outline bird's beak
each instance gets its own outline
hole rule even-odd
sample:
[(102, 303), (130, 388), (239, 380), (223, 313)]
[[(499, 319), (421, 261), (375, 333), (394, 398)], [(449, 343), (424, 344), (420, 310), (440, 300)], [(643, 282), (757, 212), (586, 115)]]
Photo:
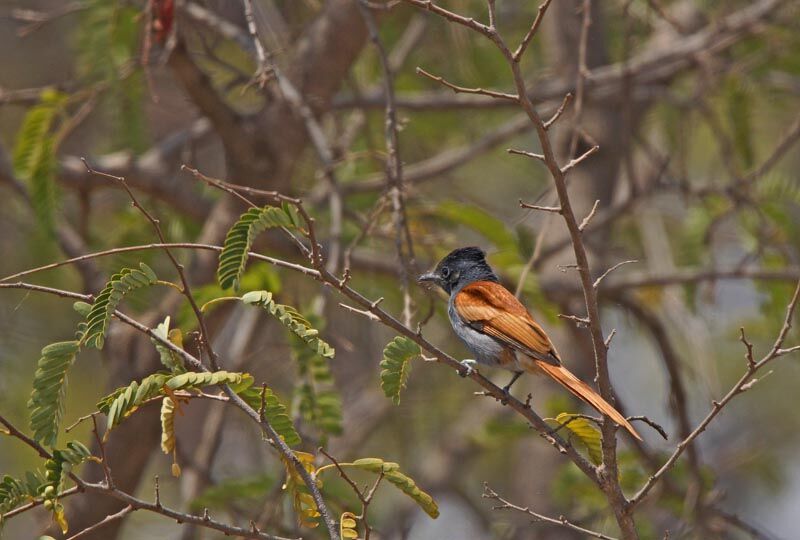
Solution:
[(418, 283), (433, 282), (435, 283), (439, 281), (438, 275), (432, 272), (428, 272), (420, 275), (417, 280)]

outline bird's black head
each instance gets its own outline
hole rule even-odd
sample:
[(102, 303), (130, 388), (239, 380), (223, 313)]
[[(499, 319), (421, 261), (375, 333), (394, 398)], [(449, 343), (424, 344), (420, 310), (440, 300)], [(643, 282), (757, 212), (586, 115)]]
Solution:
[(418, 278), (418, 282), (431, 282), (437, 284), (449, 294), (462, 288), (470, 283), (477, 281), (488, 281), (499, 282), (498, 278), (486, 261), (484, 252), (479, 247), (467, 247), (454, 250), (440, 261), (432, 272), (423, 274)]

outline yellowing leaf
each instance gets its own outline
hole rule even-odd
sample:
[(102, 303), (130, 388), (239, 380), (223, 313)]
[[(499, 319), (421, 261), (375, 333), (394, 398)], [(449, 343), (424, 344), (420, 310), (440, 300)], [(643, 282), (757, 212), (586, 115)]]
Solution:
[[(432, 497), (418, 487), (413, 479), (404, 474), (399, 471), (399, 465), (394, 462), (389, 462), (385, 461), (380, 458), (362, 458), (350, 463), (340, 463), (340, 467), (353, 467), (375, 473), (383, 473), (384, 479), (391, 483), (410, 497), (431, 517), (435, 519), (439, 514), (438, 506)], [(333, 467), (329, 465), (319, 469), (318, 473), (329, 470), (333, 470)]]
[(601, 433), (597, 426), (589, 420), (570, 413), (560, 413), (555, 419), (558, 424), (562, 425), (576, 436), (586, 449), (592, 462), (597, 465), (602, 463)]
[(340, 536), (344, 539), (357, 539), (358, 537), (356, 517), (352, 512), (343, 512), (340, 518)]
[(64, 507), (59, 503), (55, 503), (54, 508), (53, 515), (54, 519), (60, 528), (63, 534), (66, 534), (68, 531), (68, 524), (65, 515)]
[[(300, 526), (311, 528), (316, 528), (320, 523), (316, 520), (320, 515), (316, 503), (313, 498), (299, 473), (293, 464), (282, 456), (281, 458), (284, 464), (287, 475), (287, 480), (283, 488), (291, 494), (294, 509)], [(307, 471), (313, 476), (315, 472), (314, 455), (309, 453), (298, 451), (293, 452), (296, 457)], [(322, 482), (318, 478), (317, 483), (318, 488), (322, 486)]]

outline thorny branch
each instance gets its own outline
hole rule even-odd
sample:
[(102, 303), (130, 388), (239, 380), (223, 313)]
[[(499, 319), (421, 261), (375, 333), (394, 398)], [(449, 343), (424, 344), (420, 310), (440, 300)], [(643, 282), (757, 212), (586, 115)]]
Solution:
[[(641, 502), (660, 478), (670, 470), (687, 447), (705, 430), (708, 425), (734, 397), (752, 387), (759, 379), (754, 376), (758, 371), (771, 361), (778, 357), (800, 349), (800, 345), (787, 348), (782, 348), (785, 339), (791, 327), (800, 292), (800, 281), (798, 281), (796, 288), (787, 307), (783, 325), (771, 349), (758, 362), (748, 364), (747, 370), (722, 399), (718, 401), (714, 401), (711, 409), (706, 416), (688, 436), (679, 443), (674, 451), (657, 472), (650, 476), (646, 482), (628, 503), (628, 507), (631, 509)], [(745, 341), (746, 350), (750, 353), (750, 349)]]
[[(74, 473), (70, 473), (70, 477), (75, 483), (77, 487), (68, 489), (67, 493), (95, 493), (114, 498), (131, 507), (126, 513), (139, 510), (143, 510), (159, 514), (175, 520), (179, 523), (192, 523), (199, 526), (219, 531), (227, 535), (264, 540), (291, 540), (286, 538), (268, 534), (260, 531), (239, 527), (215, 520), (206, 515), (202, 516), (178, 511), (163, 505), (158, 499), (152, 503), (133, 496), (103, 482), (99, 483), (92, 483), (83, 480)], [(0, 414), (0, 422), (8, 431), (10, 435), (18, 439), (37, 452), (39, 456), (45, 459), (51, 459), (53, 455), (38, 443), (25, 435), (4, 417)], [(107, 518), (94, 526), (110, 523)], [(77, 297), (90, 298), (85, 295), (77, 295)], [(119, 516), (112, 519), (118, 519), (125, 516)], [(6, 517), (12, 515), (7, 513)]]
[(484, 482), (484, 493), (481, 497), (496, 501), (500, 503), (492, 508), (498, 510), (512, 510), (524, 513), (531, 517), (534, 521), (546, 523), (569, 529), (588, 537), (604, 540), (616, 540), (616, 539), (601, 533), (584, 528), (569, 521), (563, 515), (556, 518), (543, 515), (534, 511), (527, 507), (522, 507), (512, 503), (501, 496), (497, 493)]

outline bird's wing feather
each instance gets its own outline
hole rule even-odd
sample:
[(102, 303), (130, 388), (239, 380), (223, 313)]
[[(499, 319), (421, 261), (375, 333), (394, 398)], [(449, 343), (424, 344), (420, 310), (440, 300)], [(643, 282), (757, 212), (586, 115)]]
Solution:
[(560, 365), (559, 356), (543, 329), (539, 326), (521, 303), (506, 289), (498, 283), (486, 281), (479, 281), (466, 286), (456, 295), (454, 303), (457, 313), (467, 324), (513, 348), (536, 359), (555, 365)]

